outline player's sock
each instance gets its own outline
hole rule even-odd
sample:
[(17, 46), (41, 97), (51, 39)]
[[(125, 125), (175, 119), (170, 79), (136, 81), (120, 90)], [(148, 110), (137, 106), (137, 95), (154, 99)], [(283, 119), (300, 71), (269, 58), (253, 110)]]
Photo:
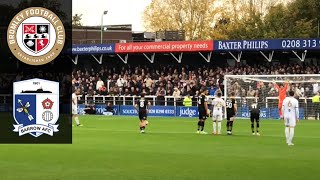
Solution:
[(213, 133), (216, 134), (216, 125), (217, 127), (215, 120), (213, 123)]
[(286, 142), (289, 143), (289, 127), (285, 127), (285, 132)]
[(230, 131), (230, 127), (229, 124), (230, 126), (230, 121), (227, 121), (226, 128), (227, 126), (227, 131)]
[(201, 129), (202, 132), (204, 129), (205, 123), (203, 120), (201, 126), (202, 124)]
[(78, 117), (75, 117), (75, 119), (76, 125), (80, 125)]
[(294, 128), (290, 128), (289, 135), (289, 143), (292, 143), (292, 140), (294, 136)]
[(221, 132), (221, 122), (218, 122), (218, 134), (222, 133)]
[(254, 123), (252, 121), (251, 126), (252, 133), (254, 133)]
[(256, 132), (259, 133), (259, 122), (256, 122)]
[(233, 126), (233, 121), (230, 121), (230, 132), (232, 132)]
[(199, 132), (201, 125), (201, 121), (198, 121), (198, 129), (197, 129)]

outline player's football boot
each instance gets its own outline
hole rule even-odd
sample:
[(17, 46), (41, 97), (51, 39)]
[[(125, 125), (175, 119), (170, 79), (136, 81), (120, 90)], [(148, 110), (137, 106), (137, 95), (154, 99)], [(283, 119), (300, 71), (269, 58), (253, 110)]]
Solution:
[(201, 131), (200, 134), (209, 134), (207, 132)]
[(258, 136), (260, 136), (260, 133), (258, 132), (255, 134)]

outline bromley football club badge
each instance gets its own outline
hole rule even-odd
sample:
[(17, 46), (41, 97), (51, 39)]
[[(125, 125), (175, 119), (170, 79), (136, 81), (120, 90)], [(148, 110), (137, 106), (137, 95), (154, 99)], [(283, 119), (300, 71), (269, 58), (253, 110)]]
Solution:
[(18, 132), (20, 137), (21, 136), (26, 134), (30, 134), (35, 137), (39, 137), (40, 135), (45, 134), (52, 136), (54, 132), (58, 132), (58, 125), (56, 125), (59, 117), (59, 83), (57, 82), (39, 79), (31, 79), (13, 83), (13, 115), (14, 119), (17, 124), (14, 124), (14, 132)]
[(42, 65), (50, 62), (56, 58), (60, 53), (63, 49), (65, 41), (65, 31), (63, 23), (57, 15), (53, 12), (45, 8), (39, 7), (31, 7), (21, 11), (13, 18), (8, 27), (7, 34), (7, 39), (8, 45), (11, 51), (16, 58), (25, 63), (31, 65)]
[(22, 33), (23, 39), (23, 43), (26, 48), (36, 54), (40, 52), (45, 49), (48, 45), (50, 40), (50, 32), (49, 34), (50, 28), (50, 24), (46, 23), (38, 24), (24, 24), (23, 22), (23, 35)]

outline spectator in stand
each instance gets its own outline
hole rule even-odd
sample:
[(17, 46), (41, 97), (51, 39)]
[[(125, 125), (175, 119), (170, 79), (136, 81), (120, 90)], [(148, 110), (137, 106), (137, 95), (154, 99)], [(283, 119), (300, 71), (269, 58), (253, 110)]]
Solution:
[(126, 82), (122, 77), (120, 74), (119, 77), (116, 83), (118, 87), (121, 87), (126, 86)]
[(98, 91), (104, 86), (104, 82), (102, 81), (100, 77), (99, 78), (96, 84), (96, 90)]
[[(209, 64), (205, 66), (181, 66), (167, 65), (153, 66), (141, 65), (138, 67), (132, 67), (129, 65), (121, 65), (121, 67), (115, 66), (111, 68), (106, 66), (97, 68), (93, 67), (89, 69), (85, 68), (81, 70), (77, 69), (72, 72), (72, 86), (79, 88), (82, 92), (82, 94), (109, 94), (112, 87), (111, 94), (116, 95), (119, 93), (125, 94), (134, 93), (139, 95), (140, 91), (144, 91), (152, 95), (156, 95), (158, 87), (163, 87), (166, 92), (166, 95), (174, 95), (173, 87), (177, 87), (182, 96), (188, 93), (194, 95), (201, 85), (209, 87), (219, 88), (223, 91), (224, 78), (222, 77), (227, 74), (239, 75), (246, 74), (290, 74), (295, 73), (299, 74), (303, 73), (310, 74), (316, 74), (320, 73), (320, 65), (280, 65), (282, 64), (268, 66), (259, 65), (253, 66), (245, 65), (223, 68), (212, 66)], [(228, 91), (234, 91), (238, 95), (243, 95), (243, 89), (245, 90), (247, 96), (252, 96), (255, 91), (261, 86), (261, 90), (264, 97), (269, 96), (278, 96), (271, 85), (261, 83), (257, 84), (249, 83), (243, 88), (243, 82), (241, 82), (241, 88), (237, 81), (232, 82), (228, 81)], [(300, 92), (305, 96), (310, 97), (317, 91), (319, 90), (319, 86), (317, 83), (309, 84), (305, 83), (299, 87)], [(0, 77), (0, 85), (7, 87), (11, 86), (9, 82)], [(97, 88), (102, 86), (101, 79), (107, 89), (105, 93)], [(295, 80), (304, 80), (300, 76)], [(253, 88), (248, 90), (249, 85)], [(136, 88), (140, 88), (137, 93)], [(210, 95), (214, 94), (211, 90)], [(122, 88), (122, 91), (121, 91), (117, 88)], [(41, 76), (45, 76), (44, 72)], [(92, 93), (91, 86), (94, 92)], [(128, 89), (129, 93), (125, 91)], [(14, 79), (18, 77), (13, 77)]]
[(173, 96), (175, 99), (177, 107), (178, 106), (182, 105), (181, 104), (181, 94), (179, 93), (181, 93), (179, 89), (176, 87), (174, 89)]
[(319, 92), (320, 90), (319, 84), (316, 82), (312, 84), (313, 88), (313, 94), (315, 94)]
[(214, 96), (217, 89), (217, 87), (214, 87), (212, 84), (209, 90), (209, 94), (210, 96)]

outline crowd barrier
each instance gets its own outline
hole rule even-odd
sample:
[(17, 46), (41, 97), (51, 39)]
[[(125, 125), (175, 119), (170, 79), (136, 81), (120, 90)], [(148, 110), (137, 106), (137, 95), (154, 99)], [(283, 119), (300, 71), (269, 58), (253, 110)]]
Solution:
[[(198, 107), (193, 106), (189, 107), (179, 106), (152, 106), (150, 107), (148, 116), (161, 117), (187, 117), (194, 118), (198, 117)], [(112, 107), (115, 113), (115, 115), (128, 116), (137, 116), (138, 114), (134, 106), (130, 105), (117, 105)], [(278, 119), (280, 118), (278, 108), (262, 108), (260, 112), (260, 118), (263, 119)], [(242, 108), (238, 108), (238, 112), (237, 117), (240, 118), (249, 118), (250, 116), (249, 107), (240, 107)], [(106, 110), (106, 105), (97, 105), (95, 106), (96, 110), (96, 114), (98, 114), (102, 115)], [(300, 119), (304, 119), (305, 115), (305, 111), (304, 108), (300, 108), (299, 113)], [(80, 114), (84, 114), (84, 111), (85, 105), (78, 105), (78, 113)]]

